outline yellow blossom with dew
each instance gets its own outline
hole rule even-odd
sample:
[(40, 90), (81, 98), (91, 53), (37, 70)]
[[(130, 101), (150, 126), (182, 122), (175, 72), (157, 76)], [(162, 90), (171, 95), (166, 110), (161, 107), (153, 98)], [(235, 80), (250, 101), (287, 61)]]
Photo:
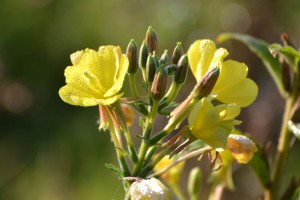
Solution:
[(189, 124), (190, 129), (194, 137), (200, 139), (209, 145), (214, 148), (226, 148), (227, 138), (233, 129), (235, 125), (241, 123), (233, 118), (238, 116), (240, 112), (240, 107), (236, 104), (223, 104), (215, 106), (206, 98), (203, 98), (200, 102), (195, 105), (190, 114), (188, 118)]
[(125, 54), (122, 54), (119, 46), (113, 46), (109, 45), (107, 46), (101, 46), (98, 51), (87, 49), (71, 54), (71, 61), (74, 66), (69, 66), (65, 69), (66, 85), (59, 90), (59, 94), (63, 101), (69, 104), (79, 106), (110, 105), (119, 99), (122, 95), (121, 90), (128, 67), (129, 63)]
[(248, 106), (256, 99), (258, 92), (258, 88), (254, 81), (248, 78), (247, 77), (248, 71), (248, 67), (243, 63), (232, 60), (222, 61), (228, 55), (228, 51), (222, 47), (217, 49), (213, 41), (206, 39), (195, 41), (190, 47), (188, 51), (188, 55), (190, 67), (193, 74), (197, 81), (201, 79), (208, 70), (217, 66), (220, 68), (220, 74), (218, 79), (211, 93), (216, 99), (224, 103), (235, 103), (242, 107)]

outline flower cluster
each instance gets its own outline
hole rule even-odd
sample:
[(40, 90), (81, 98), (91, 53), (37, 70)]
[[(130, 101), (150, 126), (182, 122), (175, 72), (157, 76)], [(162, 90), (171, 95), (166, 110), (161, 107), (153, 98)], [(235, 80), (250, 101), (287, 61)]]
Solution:
[[(194, 41), (185, 55), (181, 43), (177, 43), (170, 60), (166, 49), (159, 58), (158, 53), (158, 37), (150, 26), (139, 51), (134, 39), (130, 41), (125, 54), (121, 53), (120, 46), (101, 46), (98, 51), (88, 49), (71, 54), (71, 61), (73, 65), (65, 68), (66, 85), (59, 90), (59, 94), (63, 101), (72, 105), (83, 106), (99, 106), (100, 116), (100, 129), (108, 129), (115, 147), (120, 169), (120, 176), (123, 177), (125, 190), (132, 199), (142, 199), (138, 196), (148, 199), (162, 198), (160, 190), (165, 190), (161, 183), (155, 178), (162, 176), (178, 196), (182, 195), (177, 186), (185, 160), (195, 156), (203, 155), (207, 152), (216, 152), (223, 160), (226, 170), (227, 156), (221, 156), (227, 152), (231, 152), (230, 163), (235, 159), (240, 163), (247, 163), (252, 157), (257, 148), (255, 144), (246, 136), (239, 134), (235, 134), (235, 126), (242, 122), (235, 119), (240, 113), (242, 108), (251, 104), (256, 98), (258, 89), (254, 81), (247, 77), (248, 68), (245, 64), (232, 60), (224, 60), (228, 53), (226, 49), (222, 48), (217, 49), (213, 41), (207, 39)], [(197, 82), (187, 99), (179, 104), (175, 101), (182, 85), (185, 83), (189, 67)], [(134, 135), (141, 138), (138, 149), (131, 138), (133, 135), (128, 127), (132, 120), (132, 112), (131, 107), (142, 115), (140, 120), (141, 132)], [(167, 116), (168, 122), (161, 131), (154, 133), (155, 120), (157, 115)], [(132, 96), (124, 98), (121, 91), (126, 75), (128, 75)], [(143, 77), (143, 84), (137, 83), (135, 78), (139, 68)], [(151, 186), (152, 182), (159, 186), (159, 191)], [(137, 90), (137, 85), (143, 85), (144, 91)], [(198, 141), (202, 141), (200, 147), (194, 144)], [(186, 119), (188, 119), (188, 125), (183, 125)], [(175, 131), (175, 136), (170, 134)], [(191, 195), (197, 195), (193, 191)], [(133, 180), (140, 180), (133, 183)], [(170, 81), (169, 88), (167, 82)]]

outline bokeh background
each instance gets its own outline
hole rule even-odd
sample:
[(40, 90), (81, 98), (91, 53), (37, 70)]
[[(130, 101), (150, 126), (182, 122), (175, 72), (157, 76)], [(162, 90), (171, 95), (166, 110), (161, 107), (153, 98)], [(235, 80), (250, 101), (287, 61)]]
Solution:
[[(186, 51), (194, 39), (205, 38), (215, 39), (220, 32), (241, 32), (263, 39), (270, 43), (279, 42), (281, 32), (287, 32), (297, 44), (300, 40), (300, 0), (154, 0), (150, 1), (140, 0), (0, 0), (0, 200), (83, 200), (122, 199), (123, 191), (121, 184), (114, 174), (105, 167), (104, 163), (116, 163), (114, 152), (108, 134), (99, 133), (97, 128), (98, 112), (97, 107), (85, 108), (71, 106), (62, 102), (58, 95), (59, 88), (64, 85), (64, 68), (70, 64), (69, 55), (77, 50), (88, 48), (96, 49), (101, 45), (111, 44), (120, 45), (124, 52), (128, 43), (133, 37), (140, 46), (147, 28), (150, 24), (156, 31), (159, 37), (160, 50), (168, 49), (171, 53), (177, 41), (181, 41)], [(244, 46), (236, 42), (228, 42), (221, 44), (231, 52), (229, 57), (249, 64), (249, 75), (259, 84), (260, 91), (257, 101), (242, 113), (243, 124), (240, 128), (249, 133), (263, 145), (268, 141), (275, 146), (283, 108), (283, 102), (260, 60)], [(236, 192), (226, 191), (224, 199), (257, 199), (262, 192), (253, 174), (245, 167), (239, 167), (235, 174)], [(189, 78), (185, 92), (194, 84), (194, 79)], [(208, 198), (204, 188), (202, 199)], [(187, 91), (177, 99), (184, 99)], [(128, 92), (126, 84), (123, 91)], [(246, 181), (239, 180), (242, 176)]]

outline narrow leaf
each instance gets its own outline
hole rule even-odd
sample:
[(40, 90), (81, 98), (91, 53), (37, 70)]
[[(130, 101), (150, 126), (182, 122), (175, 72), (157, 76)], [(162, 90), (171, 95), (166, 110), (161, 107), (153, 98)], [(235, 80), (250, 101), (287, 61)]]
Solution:
[(281, 67), (279, 61), (275, 58), (272, 55), (269, 50), (269, 44), (262, 40), (252, 37), (248, 35), (235, 33), (223, 33), (218, 36), (217, 41), (219, 42), (223, 42), (229, 40), (236, 40), (241, 42), (248, 46), (248, 48), (260, 58), (274, 80), (275, 84), (277, 85), (278, 89), (282, 96), (285, 96), (285, 93), (284, 88), (282, 82), (282, 78)]
[(249, 163), (253, 171), (254, 171), (258, 178), (262, 186), (265, 188), (270, 184), (270, 172), (269, 166), (266, 160), (262, 158), (262, 157), (259, 153), (255, 153), (253, 156), (252, 160)]

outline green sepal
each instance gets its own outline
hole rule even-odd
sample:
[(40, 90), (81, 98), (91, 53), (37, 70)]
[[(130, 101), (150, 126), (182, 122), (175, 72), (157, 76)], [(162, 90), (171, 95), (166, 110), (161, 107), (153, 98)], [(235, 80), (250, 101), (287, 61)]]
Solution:
[(223, 33), (218, 36), (217, 41), (219, 42), (223, 42), (229, 40), (235, 40), (239, 41), (243, 43), (254, 53), (260, 58), (272, 77), (278, 89), (282, 96), (286, 96), (286, 95), (282, 81), (282, 75), (280, 62), (275, 58), (273, 56), (270, 52), (269, 49), (269, 45), (268, 43), (264, 41), (250, 36), (245, 34), (233, 33)]

